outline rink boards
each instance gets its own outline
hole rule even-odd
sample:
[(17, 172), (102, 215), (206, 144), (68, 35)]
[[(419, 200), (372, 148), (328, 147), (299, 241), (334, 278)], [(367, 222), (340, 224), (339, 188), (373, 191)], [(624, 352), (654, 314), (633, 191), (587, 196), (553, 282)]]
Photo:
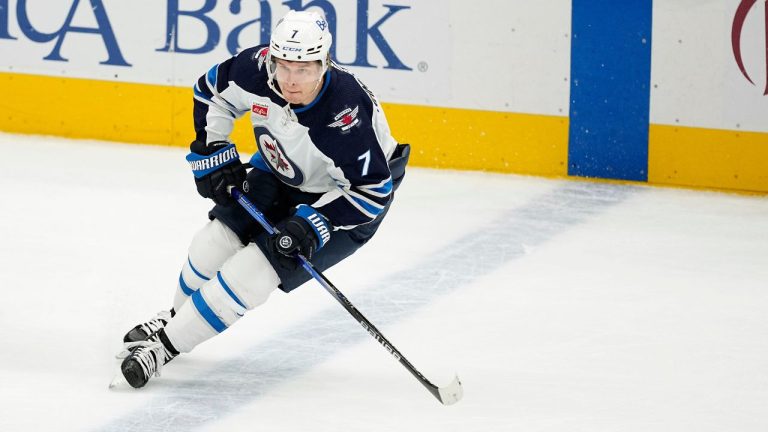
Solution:
[[(215, 0), (154, 2), (147, 0), (68, 0), (51, 4), (18, 0), (0, 0), (0, 85), (6, 89), (0, 111), (0, 130), (119, 141), (186, 146), (192, 136), (192, 83), (209, 68), (245, 46), (268, 41), (269, 31), (288, 8), (322, 8), (335, 35), (335, 59), (366, 82), (382, 99), (396, 139), (413, 144), (412, 164), (423, 166), (543, 175), (592, 177), (675, 185), (768, 192), (768, 107), (766, 62), (766, 14), (764, 2), (736, 1), (686, 4), (673, 0), (641, 0), (617, 9), (613, 2), (593, 0), (488, 1), (482, 9), (468, 1), (427, 2), (403, 1), (396, 5), (376, 0), (223, 2)], [(245, 151), (254, 151), (247, 120), (238, 122), (232, 139)]]

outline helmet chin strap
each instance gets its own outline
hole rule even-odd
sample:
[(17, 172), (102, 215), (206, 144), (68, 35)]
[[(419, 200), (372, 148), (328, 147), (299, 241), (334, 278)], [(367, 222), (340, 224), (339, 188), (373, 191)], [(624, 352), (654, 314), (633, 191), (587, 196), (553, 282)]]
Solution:
[(268, 86), (280, 97), (285, 100), (285, 96), (282, 94), (277, 85), (274, 78), (274, 77), (269, 76), (271, 77), (268, 77), (267, 82)]
[(313, 97), (313, 101), (315, 97), (316, 99), (318, 92), (319, 94), (319, 89), (323, 80), (323, 78), (325, 74), (321, 74), (320, 78), (316, 81), (316, 84), (312, 91)]

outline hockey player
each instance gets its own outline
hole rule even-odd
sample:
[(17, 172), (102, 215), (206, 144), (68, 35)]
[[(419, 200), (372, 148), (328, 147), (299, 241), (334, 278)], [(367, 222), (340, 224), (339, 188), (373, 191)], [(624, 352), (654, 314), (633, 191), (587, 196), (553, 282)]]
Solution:
[[(326, 20), (319, 13), (290, 11), (275, 27), (269, 45), (252, 47), (211, 68), (194, 86), (194, 121), (196, 136), (188, 156), (199, 194), (217, 204), (209, 213), (210, 220), (194, 237), (178, 281), (172, 309), (132, 329), (124, 337), (126, 349), (120, 372), (132, 387), (141, 387), (169, 361), (230, 327), (246, 312), (264, 303), (272, 292), (278, 288), (287, 293), (311, 278), (297, 262), (297, 253), (307, 257), (321, 272), (352, 254), (374, 235), (392, 202), (393, 193), (403, 178), (410, 147), (395, 142), (377, 98), (355, 77), (329, 60), (332, 40)], [(249, 162), (253, 168), (248, 173), (229, 137), (235, 120), (247, 113), (250, 117), (258, 149)], [(278, 233), (270, 237), (231, 197), (228, 188), (237, 186), (271, 220), (276, 222)]]

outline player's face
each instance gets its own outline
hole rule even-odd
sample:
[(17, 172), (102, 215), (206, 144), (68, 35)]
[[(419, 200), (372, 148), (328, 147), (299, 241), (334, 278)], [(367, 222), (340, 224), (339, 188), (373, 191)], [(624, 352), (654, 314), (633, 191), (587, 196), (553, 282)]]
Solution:
[(304, 62), (296, 62), (279, 59), (276, 59), (275, 77), (283, 95), (288, 102), (294, 104), (309, 104), (319, 92), (322, 68), (320, 61)]

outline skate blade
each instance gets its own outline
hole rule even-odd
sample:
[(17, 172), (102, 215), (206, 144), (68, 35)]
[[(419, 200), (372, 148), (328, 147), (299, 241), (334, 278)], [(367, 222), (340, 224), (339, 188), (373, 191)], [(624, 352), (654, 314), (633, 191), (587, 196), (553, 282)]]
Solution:
[(121, 370), (118, 368), (117, 372), (114, 376), (110, 383), (108, 388), (111, 390), (116, 390), (127, 389), (131, 387), (124, 377)]

